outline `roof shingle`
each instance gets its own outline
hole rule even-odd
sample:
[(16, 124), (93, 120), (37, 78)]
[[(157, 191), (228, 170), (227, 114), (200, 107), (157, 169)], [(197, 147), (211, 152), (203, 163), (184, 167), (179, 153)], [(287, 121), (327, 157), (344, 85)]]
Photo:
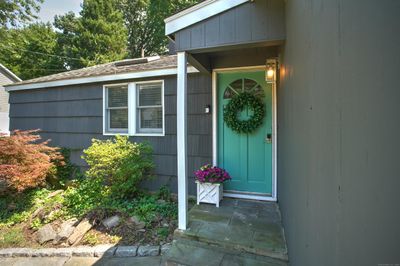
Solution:
[(45, 82), (67, 80), (80, 78), (100, 76), (118, 74), (125, 73), (129, 73), (153, 70), (173, 68), (177, 66), (176, 55), (171, 55), (167, 56), (163, 56), (158, 59), (144, 63), (132, 64), (121, 64), (121, 62), (125, 62), (133, 59), (122, 60), (113, 62), (75, 70), (60, 73), (51, 75), (23, 81), (12, 84), (13, 86), (18, 85), (31, 84)]

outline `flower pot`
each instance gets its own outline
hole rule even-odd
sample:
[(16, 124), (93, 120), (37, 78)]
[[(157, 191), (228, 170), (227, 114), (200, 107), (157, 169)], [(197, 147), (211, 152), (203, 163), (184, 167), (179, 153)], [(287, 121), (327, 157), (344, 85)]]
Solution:
[(199, 206), (200, 202), (215, 204), (216, 204), (216, 207), (219, 207), (219, 204), (223, 196), (223, 184), (221, 183), (206, 183), (208, 182), (203, 183), (198, 181), (196, 181), (197, 187), (197, 203)]

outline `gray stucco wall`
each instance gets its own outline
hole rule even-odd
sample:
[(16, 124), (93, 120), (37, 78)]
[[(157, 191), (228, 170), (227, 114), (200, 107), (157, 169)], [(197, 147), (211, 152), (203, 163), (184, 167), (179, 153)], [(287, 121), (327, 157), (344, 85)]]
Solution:
[[(51, 138), (53, 145), (71, 149), (71, 158), (72, 162), (85, 168), (85, 163), (80, 157), (83, 149), (89, 146), (92, 138), (103, 139), (108, 138), (102, 135), (102, 89), (103, 83), (92, 84), (20, 91), (10, 92), (10, 129), (41, 129), (41, 136), (45, 139)], [(189, 158), (188, 162), (189, 172), (192, 180), (194, 170), (204, 164), (212, 162), (212, 141), (211, 114), (204, 114), (204, 106), (211, 104), (211, 77), (203, 74), (190, 74), (188, 81), (189, 104), (188, 108), (188, 148)], [(176, 76), (169, 76), (156, 79), (165, 79), (165, 137), (131, 137), (135, 141), (148, 141), (153, 147), (157, 178), (146, 183), (145, 186), (151, 189), (156, 189), (161, 185), (169, 185), (176, 193), (176, 173), (177, 169), (176, 154)], [(189, 188), (191, 194), (195, 193), (194, 181), (191, 180)]]
[(400, 263), (400, 161), (399, 156), (400, 116), (400, 76), (398, 72), (400, 65), (400, 1), (346, 1), (340, 0), (306, 1), (287, 1), (286, 11), (287, 39), (283, 52), (283, 59), (281, 85), (278, 91), (278, 128), (279, 140), (278, 177), (279, 199), (288, 243), (291, 265), (396, 265)]
[(207, 48), (224, 46), (232, 44), (237, 45), (242, 44), (266, 42), (280, 41), (285, 39), (284, 0), (256, 0), (253, 2), (246, 3), (193, 25), (179, 31), (175, 34), (176, 46), (177, 51), (185, 50), (189, 51)]

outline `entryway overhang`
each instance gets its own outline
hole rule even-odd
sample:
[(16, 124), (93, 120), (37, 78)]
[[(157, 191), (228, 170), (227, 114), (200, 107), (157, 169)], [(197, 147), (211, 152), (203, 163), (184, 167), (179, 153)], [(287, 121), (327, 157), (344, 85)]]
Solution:
[[(200, 71), (211, 74), (219, 65), (213, 58), (227, 58), (225, 63), (234, 66), (255, 66), (266, 65), (267, 58), (277, 58), (279, 47), (285, 40), (284, 9), (284, 2), (280, 0), (256, 0), (252, 1), (238, 0), (210, 0), (204, 2), (166, 19), (166, 33), (170, 39), (174, 40), (177, 53), (177, 159), (178, 193), (178, 229), (186, 230), (188, 222), (188, 171), (187, 160), (188, 156), (187, 147), (187, 70), (188, 62)], [(217, 12), (204, 12), (212, 5), (217, 5), (222, 8)], [(178, 20), (187, 20), (188, 16), (192, 18), (191, 22), (175, 25)], [(230, 58), (236, 58), (233, 62)]]

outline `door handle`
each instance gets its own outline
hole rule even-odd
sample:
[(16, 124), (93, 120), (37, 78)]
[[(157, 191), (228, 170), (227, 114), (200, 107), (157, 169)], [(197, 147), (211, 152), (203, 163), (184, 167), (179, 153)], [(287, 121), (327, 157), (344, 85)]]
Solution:
[(265, 142), (268, 143), (272, 143), (272, 134), (270, 133), (268, 133), (265, 138)]

